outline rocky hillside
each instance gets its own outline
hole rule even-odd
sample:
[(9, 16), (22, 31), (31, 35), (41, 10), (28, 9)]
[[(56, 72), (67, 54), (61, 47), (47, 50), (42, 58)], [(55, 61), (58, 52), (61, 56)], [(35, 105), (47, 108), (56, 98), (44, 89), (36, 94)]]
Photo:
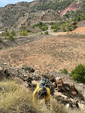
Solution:
[(80, 12), (82, 11), (83, 14), (84, 10), (85, 7), (83, 6), (85, 5), (84, 0), (78, 2), (77, 0), (61, 0), (63, 1), (59, 0), (36, 0), (34, 1), (29, 3), (27, 2), (20, 2), (16, 4), (12, 4), (6, 5), (6, 6), (2, 8), (1, 6), (0, 11), (0, 28), (3, 29), (5, 27), (12, 27), (17, 28), (15, 27), (20, 27), (20, 25), (24, 23), (29, 23), (30, 21), (30, 23), (34, 22), (34, 23), (38, 21), (49, 21), (60, 20), (60, 16), (64, 15), (67, 11), (75, 11), (79, 9), (79, 14), (81, 14)]
[[(19, 89), (22, 85), (22, 88), (26, 87), (28, 89), (30, 88), (32, 92), (34, 90), (37, 84), (41, 79), (43, 77), (44, 77), (51, 81), (50, 85), (50, 89), (52, 97), (53, 97), (58, 101), (54, 104), (60, 103), (64, 106), (67, 112), (64, 113), (69, 113), (73, 112), (78, 113), (85, 113), (84, 110), (85, 112), (85, 84), (81, 84), (77, 83), (70, 78), (69, 75), (57, 73), (58, 72), (52, 72), (41, 74), (43, 73), (36, 73), (35, 69), (29, 66), (27, 66), (25, 65), (20, 68), (13, 67), (6, 65), (8, 64), (2, 63), (0, 61), (0, 91), (3, 91), (4, 89), (4, 96), (5, 94), (5, 89), (7, 89), (3, 87), (3, 83), (2, 83), (3, 81), (1, 80), (5, 79), (9, 79), (16, 80), (17, 83), (21, 85), (20, 86)], [(12, 103), (10, 103), (10, 107), (8, 103), (8, 105), (9, 107), (6, 110), (6, 111), (10, 109), (12, 110), (11, 111), (11, 112), (17, 109), (12, 109), (11, 109)], [(62, 108), (61, 106), (58, 110), (58, 113), (61, 113)], [(29, 113), (26, 110), (27, 106), (23, 108), (26, 112), (24, 113)], [(5, 81), (6, 86), (8, 85), (7, 82), (8, 81)], [(16, 106), (16, 102), (13, 107), (14, 108)], [(0, 105), (0, 110), (2, 110), (2, 107)], [(14, 92), (16, 89), (15, 87), (15, 90), (13, 90), (13, 86), (12, 89)], [(9, 80), (10, 85), (12, 85), (10, 81)], [(30, 102), (32, 103), (32, 99)], [(35, 112), (31, 112), (31, 113), (35, 113)], [(9, 91), (8, 89), (6, 92), (6, 94), (8, 90)], [(16, 96), (14, 97), (15, 99), (16, 97)], [(38, 112), (36, 110), (36, 112), (36, 113)], [(15, 86), (14, 83), (13, 85)], [(25, 91), (24, 93), (26, 94)], [(26, 104), (26, 99), (25, 102)], [(22, 103), (21, 100), (20, 102)], [(12, 95), (14, 96), (14, 94)], [(21, 96), (20, 98), (22, 98)], [(13, 100), (12, 102), (14, 102)], [(1, 101), (0, 103), (1, 105)], [(5, 103), (4, 101), (3, 103)], [(51, 102), (50, 104), (52, 104)], [(4, 107), (3, 108), (5, 110)], [(5, 113), (7, 112), (3, 112)], [(16, 111), (15, 113), (17, 113)], [(53, 113), (52, 111), (51, 113)], [(55, 113), (57, 113), (56, 111)], [(19, 92), (18, 93), (19, 95)], [(7, 99), (7, 96), (6, 97)], [(10, 98), (9, 99), (10, 101)], [(56, 108), (57, 110), (57, 107)]]

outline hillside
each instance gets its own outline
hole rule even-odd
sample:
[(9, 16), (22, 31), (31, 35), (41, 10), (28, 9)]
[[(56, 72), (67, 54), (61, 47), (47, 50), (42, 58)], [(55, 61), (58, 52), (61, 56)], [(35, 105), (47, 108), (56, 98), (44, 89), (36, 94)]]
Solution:
[[(80, 64), (85, 64), (85, 45), (85, 35), (81, 36), (82, 35), (72, 34), (74, 35), (70, 34), (66, 33), (68, 34), (63, 34), (59, 36), (58, 36), (55, 34), (54, 36), (50, 35), (46, 36), (36, 35), (35, 36), (28, 39), (26, 38), (21, 39), (23, 40), (17, 39), (14, 41), (16, 42), (8, 43), (9, 48), (11, 45), (11, 48), (5, 49), (2, 49), (0, 52), (0, 60), (7, 63), (8, 64), (19, 67), (23, 65), (23, 64), (30, 65), (34, 66), (36, 70), (47, 71), (51, 70), (52, 72), (53, 70), (57, 71), (61, 69), (66, 68), (70, 71), (77, 65)], [(5, 44), (4, 41), (5, 41), (4, 39), (3, 44)], [(15, 47), (12, 46), (15, 45)], [(17, 41), (17, 45), (16, 43)], [(7, 44), (6, 47), (7, 48)]]
[[(57, 111), (58, 109), (58, 113), (72, 113), (70, 112), (77, 113), (85, 113), (85, 80), (84, 78), (84, 83), (79, 83), (75, 81), (69, 76), (71, 72), (77, 65), (81, 64), (85, 65), (85, 35), (77, 34), (70, 32), (71, 33), (61, 32), (58, 34), (56, 33), (48, 35), (44, 35), (38, 34), (34, 36), (26, 37), (16, 37), (14, 41), (7, 40), (5, 37), (3, 40), (4, 41), (0, 43), (0, 89), (1, 93), (0, 94), (1, 98), (0, 105), (0, 109), (1, 113), (2, 113), (4, 109), (4, 113), (9, 113), (13, 112), (18, 113), (16, 112), (35, 113), (46, 113), (57, 113), (56, 109)], [(41, 105), (39, 102), (39, 109), (38, 107), (38, 103), (36, 109), (33, 105), (33, 99), (32, 95), (37, 83), (38, 83), (43, 76), (44, 76), (50, 80), (51, 82), (50, 90), (51, 92), (50, 105), (53, 106), (53, 112), (49, 111), (45, 105), (45, 103), (41, 103)], [(58, 85), (62, 85), (62, 90), (61, 87), (58, 87), (57, 79), (61, 78), (63, 83)], [(83, 70), (83, 76), (85, 76), (85, 68), (81, 71), (81, 73), (79, 69), (77, 73), (81, 74)], [(66, 74), (61, 73), (63, 69), (66, 69), (68, 73)], [(43, 100), (39, 101), (43, 102)]]
[[(4, 7), (0, 7), (0, 113), (85, 113), (85, 0), (36, 0), (32, 2), (19, 2), (15, 4), (9, 4)], [(38, 82), (40, 87), (35, 90)]]
[[(66, 14), (66, 12), (71, 11), (77, 11), (78, 9), (77, 16), (78, 14), (80, 15), (82, 10), (82, 14), (85, 14), (84, 12), (85, 8), (84, 6), (85, 4), (83, 0), (79, 2), (78, 2), (74, 0), (68, 0), (70, 1), (66, 0), (60, 1), (61, 0), (56, 1), (56, 0), (36, 0), (34, 1), (29, 3), (27, 2), (20, 2), (16, 4), (9, 4), (2, 8), (1, 6), (0, 11), (0, 28), (3, 29), (9, 27), (17, 28), (18, 27), (22, 24), (25, 23), (30, 23), (28, 22), (33, 23), (33, 22), (35, 23), (39, 21), (59, 21), (62, 15)], [(72, 13), (72, 15), (76, 15), (75, 13)], [(74, 17), (76, 16), (72, 16)]]

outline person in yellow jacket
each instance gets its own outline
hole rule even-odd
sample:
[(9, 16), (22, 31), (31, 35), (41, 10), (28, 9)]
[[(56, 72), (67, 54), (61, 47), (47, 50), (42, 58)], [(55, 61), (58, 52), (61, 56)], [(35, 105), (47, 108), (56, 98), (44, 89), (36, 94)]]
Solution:
[[(50, 103), (50, 87), (49, 89), (50, 84), (48, 80), (45, 78), (43, 79), (38, 83), (36, 88), (33, 93), (33, 104), (36, 105), (38, 101), (38, 100), (43, 99), (45, 99), (45, 103), (48, 104)], [(46, 79), (47, 81), (48, 82), (45, 81)]]

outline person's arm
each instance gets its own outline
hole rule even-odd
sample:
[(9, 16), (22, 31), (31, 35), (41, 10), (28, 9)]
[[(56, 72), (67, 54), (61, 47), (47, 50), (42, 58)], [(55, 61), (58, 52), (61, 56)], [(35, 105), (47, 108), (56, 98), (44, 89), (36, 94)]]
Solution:
[(45, 97), (45, 101), (46, 105), (48, 103), (50, 103), (50, 89), (46, 87), (47, 92), (47, 96)]
[(39, 84), (37, 84), (37, 86), (33, 93), (33, 105), (37, 105), (36, 104), (38, 100), (37, 93), (38, 87), (39, 89)]

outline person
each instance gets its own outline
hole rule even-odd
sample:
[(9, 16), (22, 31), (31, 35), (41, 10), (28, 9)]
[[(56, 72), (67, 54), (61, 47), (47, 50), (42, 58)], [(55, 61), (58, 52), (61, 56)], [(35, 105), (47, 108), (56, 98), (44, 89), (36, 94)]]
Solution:
[(49, 80), (48, 79), (43, 77), (37, 85), (37, 86), (33, 93), (33, 103), (35, 106), (40, 99), (45, 99), (45, 104), (49, 104), (50, 102), (50, 84), (51, 84)]

